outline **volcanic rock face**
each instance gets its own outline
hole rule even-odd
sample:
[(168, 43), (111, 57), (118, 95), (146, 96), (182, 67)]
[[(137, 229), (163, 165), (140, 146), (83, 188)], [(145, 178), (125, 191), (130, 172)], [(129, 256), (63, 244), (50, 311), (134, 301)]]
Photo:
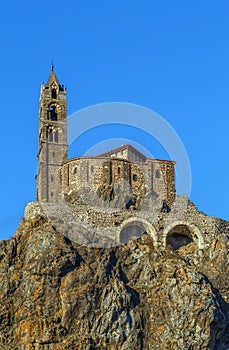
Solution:
[(45, 218), (38, 217), (32, 220), (22, 221), (15, 235), (10, 241), (0, 241), (0, 349), (63, 350), (67, 349), (90, 350), (103, 349), (110, 350), (173, 349), (183, 350), (206, 349), (224, 350), (229, 349), (229, 283), (228, 254), (229, 240), (226, 234), (218, 235), (211, 247), (206, 248), (200, 256), (194, 248), (192, 242), (176, 250), (157, 250), (153, 245), (151, 237), (145, 233), (139, 238), (114, 248), (94, 248), (84, 247), (67, 239)]

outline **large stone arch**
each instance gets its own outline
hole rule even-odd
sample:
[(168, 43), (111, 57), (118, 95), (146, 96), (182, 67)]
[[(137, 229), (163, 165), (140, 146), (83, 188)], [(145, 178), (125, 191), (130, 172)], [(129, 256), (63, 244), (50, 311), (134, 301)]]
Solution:
[(122, 222), (122, 224), (118, 227), (120, 228), (119, 233), (119, 242), (121, 242), (121, 240), (120, 239), (122, 230), (127, 227), (132, 225), (134, 226), (138, 225), (143, 228), (144, 228), (146, 232), (150, 235), (153, 241), (155, 247), (157, 247), (157, 233), (153, 225), (146, 220), (142, 218), (136, 217), (130, 217)]
[(204, 246), (204, 240), (202, 235), (198, 227), (185, 221), (178, 221), (174, 222), (165, 228), (164, 231), (162, 241), (163, 247), (166, 247), (167, 240), (167, 236), (168, 238), (171, 232), (171, 235), (176, 229), (177, 228), (183, 227), (187, 229), (189, 232), (194, 243), (196, 243), (199, 250), (202, 250)]

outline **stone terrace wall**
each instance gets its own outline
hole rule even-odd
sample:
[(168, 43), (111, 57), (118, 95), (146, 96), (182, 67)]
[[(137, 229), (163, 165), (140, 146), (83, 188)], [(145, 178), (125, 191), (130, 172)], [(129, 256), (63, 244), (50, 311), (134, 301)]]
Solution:
[(26, 219), (33, 218), (37, 215), (48, 215), (50, 220), (54, 221), (60, 231), (71, 223), (71, 230), (77, 229), (81, 226), (85, 236), (85, 231), (91, 241), (91, 235), (96, 235), (97, 230), (101, 240), (101, 234), (106, 240), (106, 237), (115, 242), (119, 242), (121, 231), (125, 226), (125, 222), (129, 226), (134, 226), (139, 225), (144, 228), (150, 235), (153, 231), (153, 240), (156, 246), (161, 249), (165, 249), (167, 237), (174, 228), (181, 226), (187, 227), (192, 235), (193, 240), (199, 249), (211, 247), (219, 235), (224, 234), (229, 235), (229, 222), (217, 218), (211, 217), (197, 210), (196, 206), (185, 197), (177, 195), (170, 213), (165, 213), (161, 212), (157, 201), (153, 202), (149, 205), (148, 210), (114, 210), (110, 208), (95, 208), (82, 205), (61, 205), (61, 203), (40, 203), (36, 202), (28, 204), (25, 213)]

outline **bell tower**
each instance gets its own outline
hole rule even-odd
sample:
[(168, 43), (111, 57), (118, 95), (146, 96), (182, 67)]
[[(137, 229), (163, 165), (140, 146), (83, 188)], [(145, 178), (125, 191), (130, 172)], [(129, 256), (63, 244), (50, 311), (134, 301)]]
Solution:
[(38, 201), (45, 202), (57, 202), (60, 192), (60, 168), (64, 160), (66, 160), (68, 151), (67, 138), (67, 121), (66, 98), (66, 88), (60, 84), (55, 74), (53, 65), (52, 64), (50, 75), (47, 84), (42, 83), (41, 88), (40, 97), (39, 120), (39, 134), (38, 167), (36, 196)]

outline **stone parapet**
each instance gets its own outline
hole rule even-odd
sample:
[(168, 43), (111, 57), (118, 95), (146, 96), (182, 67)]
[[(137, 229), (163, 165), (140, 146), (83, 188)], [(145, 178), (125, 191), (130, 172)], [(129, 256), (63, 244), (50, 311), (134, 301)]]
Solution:
[(186, 197), (182, 196), (176, 196), (175, 200), (169, 212), (161, 212), (161, 208), (157, 200), (148, 200), (148, 205), (141, 210), (127, 210), (121, 209), (93, 207), (84, 205), (70, 204), (63, 201), (56, 203), (50, 203), (32, 202), (27, 205), (25, 209), (25, 219), (27, 220), (36, 218), (36, 216), (43, 216), (49, 219), (57, 230), (62, 233), (67, 237), (79, 243), (94, 246), (113, 246), (124, 242), (128, 238), (123, 238), (125, 233), (130, 238), (138, 236), (144, 232), (149, 233), (152, 238), (154, 246), (160, 249), (164, 249), (170, 244), (174, 245), (174, 249), (180, 246), (193, 242), (199, 250), (209, 247), (217, 236), (223, 233), (229, 234), (229, 222), (217, 218), (211, 217), (197, 210), (196, 206)]

